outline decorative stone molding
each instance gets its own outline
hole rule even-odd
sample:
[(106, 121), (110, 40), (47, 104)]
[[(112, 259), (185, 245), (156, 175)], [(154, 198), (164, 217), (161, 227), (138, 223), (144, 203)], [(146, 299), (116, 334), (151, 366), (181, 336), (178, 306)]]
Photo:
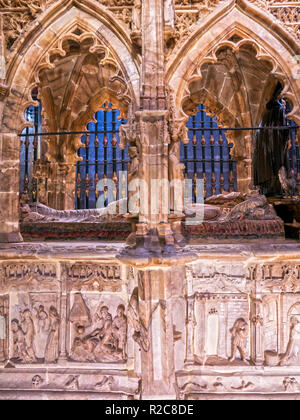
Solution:
[(269, 13), (273, 16), (273, 19), (283, 23), (290, 33), (297, 38), (300, 39), (300, 5), (295, 1), (291, 2), (284, 0), (249, 0), (249, 2), (253, 3), (260, 8), (261, 8)]
[(2, 263), (0, 267), (0, 291), (5, 292), (13, 290), (24, 290), (28, 289), (35, 290), (56, 290), (60, 288), (59, 282), (57, 279), (57, 268), (55, 264), (49, 263)]
[(104, 265), (102, 264), (88, 264), (78, 263), (76, 264), (71, 264), (65, 265), (65, 274), (67, 281), (67, 290), (70, 291), (74, 290), (79, 291), (93, 291), (104, 292), (102, 291), (120, 292), (122, 287), (122, 282), (120, 270), (120, 266), (111, 264)]

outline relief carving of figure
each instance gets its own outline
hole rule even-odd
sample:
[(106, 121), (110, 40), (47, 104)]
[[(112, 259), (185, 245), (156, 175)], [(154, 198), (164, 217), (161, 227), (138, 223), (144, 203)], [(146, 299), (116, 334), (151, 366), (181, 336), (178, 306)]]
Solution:
[(15, 319), (14, 318), (11, 322), (12, 340), (12, 357), (13, 359), (17, 359), (21, 361), (26, 361), (26, 357), (27, 357), (26, 353), (25, 338), (24, 334), (20, 325), (19, 320)]
[(281, 360), (280, 365), (284, 366), (285, 365), (290, 364), (293, 362), (298, 362), (299, 364), (300, 348), (300, 322), (298, 318), (296, 317), (292, 317), (290, 323), (290, 335), (289, 340), (286, 351)]
[(135, 32), (139, 32), (141, 29), (141, 25), (142, 7), (142, 1), (140, 0), (135, 0), (133, 9), (132, 18), (132, 31)]
[(38, 333), (43, 332), (46, 330), (46, 325), (48, 318), (48, 314), (47, 314), (43, 305), (40, 305), (36, 315), (38, 322)]
[(127, 356), (126, 353), (127, 330), (127, 318), (125, 314), (125, 309), (124, 305), (119, 305), (117, 309), (117, 316), (114, 318), (112, 326), (112, 333), (115, 340), (114, 346), (122, 352), (123, 359), (125, 360)]
[(169, 165), (168, 169), (169, 173), (169, 181), (172, 182), (172, 181), (176, 183), (182, 181), (182, 203), (179, 199), (179, 204), (182, 208), (175, 209), (175, 204), (178, 199), (178, 196), (176, 200), (176, 189), (177, 185), (176, 184), (171, 188), (170, 197), (170, 208), (171, 212), (175, 210), (182, 211), (183, 207), (183, 174), (184, 164), (180, 164), (180, 143), (179, 139), (176, 141), (172, 141), (169, 150)]
[(127, 324), (127, 318), (124, 313), (125, 309), (124, 305), (119, 305), (116, 317), (113, 319), (107, 306), (102, 306), (99, 312), (95, 317), (97, 327), (94, 331), (87, 335), (85, 335), (85, 327), (81, 326), (76, 326), (77, 336), (74, 340), (70, 355), (72, 360), (80, 362), (97, 362), (101, 363), (112, 362), (118, 362), (126, 360)]
[(22, 316), (21, 327), (25, 337), (26, 355), (27, 353), (28, 358), (27, 362), (32, 363), (37, 361), (34, 349), (35, 328), (30, 310), (26, 309), (27, 310), (24, 310), (21, 316)]
[(173, 28), (175, 27), (175, 12), (174, 1), (172, 0), (165, 0), (164, 3), (164, 13), (165, 25), (169, 26)]
[(51, 306), (50, 308), (49, 315), (50, 324), (49, 329), (49, 334), (46, 346), (45, 353), (45, 363), (56, 363), (58, 359), (59, 353), (58, 355), (59, 335), (60, 317), (55, 307)]
[(237, 351), (239, 351), (241, 358), (242, 361), (247, 362), (245, 353), (246, 351), (248, 335), (249, 335), (249, 328), (248, 324), (243, 318), (239, 318), (235, 323), (233, 327), (230, 331), (232, 336), (232, 353), (230, 358), (229, 361), (232, 362), (235, 360), (235, 356)]

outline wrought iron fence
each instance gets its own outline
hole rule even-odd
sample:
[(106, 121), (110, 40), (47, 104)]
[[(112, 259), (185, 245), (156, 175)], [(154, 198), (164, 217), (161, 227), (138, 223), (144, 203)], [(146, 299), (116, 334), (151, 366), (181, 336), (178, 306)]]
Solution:
[(237, 179), (236, 162), (232, 153), (233, 145), (228, 143), (226, 136), (227, 131), (218, 126), (216, 117), (210, 117), (205, 111), (204, 105), (199, 105), (197, 114), (189, 119), (188, 125), (190, 142), (186, 145), (181, 144), (181, 160), (185, 165), (185, 178), (193, 181), (193, 201), (196, 202), (197, 192), (197, 179), (203, 179), (204, 187), (204, 198), (217, 194), (221, 194), (226, 191), (232, 192), (237, 190)]
[[(40, 101), (38, 107), (30, 106), (25, 112), (25, 119), (33, 123), (33, 127), (28, 127), (24, 130), (20, 139), (20, 191), (29, 195), (33, 202), (35, 202), (37, 198), (37, 181), (33, 176), (33, 165), (35, 161), (41, 157), (42, 138), (38, 135), (42, 130), (42, 105)], [(38, 99), (33, 96), (34, 101)]]
[[(74, 208), (79, 209), (95, 208), (99, 196), (104, 195), (104, 205), (108, 205), (108, 192), (106, 186), (97, 191), (98, 180), (112, 180), (115, 186), (113, 199), (118, 199), (126, 196), (127, 179), (119, 179), (120, 171), (127, 173), (129, 160), (128, 149), (120, 150), (119, 145), (119, 132), (121, 124), (126, 124), (125, 120), (120, 118), (120, 112), (109, 104), (105, 104), (95, 115), (96, 123), (92, 122), (88, 124), (87, 131), (82, 137), (82, 146), (78, 152), (81, 161), (76, 164), (76, 185), (74, 185)], [(227, 191), (237, 191), (237, 169), (236, 162), (233, 152), (233, 145), (229, 144), (226, 136), (227, 131), (218, 126), (216, 118), (208, 115), (205, 111), (205, 107), (200, 104), (197, 114), (189, 119), (188, 125), (190, 142), (186, 145), (181, 144), (181, 162), (185, 164), (184, 174), (186, 179), (192, 180), (193, 188), (193, 200), (196, 201), (197, 193), (197, 179), (204, 179), (204, 196), (207, 197)], [(20, 136), (21, 141), (20, 160), (20, 191), (27, 193), (32, 201), (37, 201), (37, 181), (33, 176), (33, 166), (35, 161), (41, 157), (42, 141), (42, 118), (41, 113), (42, 107), (41, 103), (36, 107), (29, 107), (25, 114), (27, 120), (33, 122), (33, 128), (26, 128)], [(297, 136), (297, 127), (294, 122), (290, 122), (289, 169), (293, 168), (297, 177), (298, 191), (300, 191), (300, 160), (299, 147), (296, 140)], [(253, 130), (257, 128), (250, 127), (248, 128), (239, 128), (239, 130)], [(57, 133), (44, 133), (48, 136), (57, 135)]]
[[(112, 108), (111, 104), (104, 104), (102, 108), (96, 113), (95, 117), (96, 123), (90, 122), (86, 130), (97, 133), (93, 134), (85, 134), (82, 138), (83, 147), (79, 150), (78, 154), (82, 161), (77, 163), (76, 174), (76, 199), (75, 208), (80, 209), (96, 208), (96, 205), (99, 195), (103, 194), (105, 207), (108, 203), (107, 187), (103, 186), (98, 192), (97, 187), (99, 180), (112, 180), (115, 185), (113, 196), (115, 201), (127, 195), (127, 191), (124, 191), (125, 179), (119, 179), (120, 172), (127, 172), (129, 160), (128, 153), (128, 147), (124, 150), (120, 150), (119, 145), (119, 133), (120, 125), (127, 122), (123, 119), (120, 120), (120, 112), (116, 109)], [(120, 182), (123, 188), (119, 188)]]

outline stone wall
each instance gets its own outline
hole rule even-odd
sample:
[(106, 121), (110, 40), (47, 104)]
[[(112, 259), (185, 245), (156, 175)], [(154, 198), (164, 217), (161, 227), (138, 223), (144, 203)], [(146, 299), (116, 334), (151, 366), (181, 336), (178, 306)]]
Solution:
[[(300, 323), (300, 269), (299, 246), (295, 244), (227, 245), (198, 245), (191, 248), (196, 256), (192, 262), (177, 267), (135, 268), (122, 263), (115, 258), (122, 247), (119, 243), (111, 246), (103, 244), (72, 244), (68, 246), (57, 244), (28, 244), (28, 248), (19, 245), (2, 247), (0, 258), (1, 345), (0, 350), (0, 398), (23, 398), (39, 396), (46, 398), (66, 398), (137, 399), (165, 395), (175, 398), (207, 398), (221, 391), (225, 396), (276, 392), (299, 396), (300, 372), (299, 335), (296, 320)], [(151, 279), (151, 296), (147, 296), (147, 280)], [(296, 341), (291, 344), (292, 330)]]

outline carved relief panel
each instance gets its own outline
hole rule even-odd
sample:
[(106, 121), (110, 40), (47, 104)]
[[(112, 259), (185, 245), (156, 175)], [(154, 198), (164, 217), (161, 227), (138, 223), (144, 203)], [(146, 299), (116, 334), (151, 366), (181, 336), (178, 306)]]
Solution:
[(211, 266), (197, 263), (187, 266), (188, 287), (190, 296), (188, 300), (188, 326), (187, 330), (188, 352), (187, 360), (205, 365), (247, 364), (250, 357), (250, 340), (249, 303), (248, 294), (251, 289), (247, 268), (241, 265), (217, 265)]
[(15, 363), (31, 364), (34, 363), (57, 363), (59, 356), (59, 346), (60, 316), (58, 310), (60, 306), (60, 297), (55, 293), (32, 293), (20, 292), (11, 294), (12, 299), (10, 311), (11, 320), (10, 325), (11, 334), (10, 339), (10, 359)]
[(84, 263), (77, 263), (73, 264), (65, 264), (63, 270), (63, 277), (66, 284), (66, 304), (68, 309), (66, 315), (66, 352), (70, 361), (80, 363), (121, 363), (127, 361), (127, 327), (126, 304), (122, 296), (122, 281), (121, 268), (118, 264)]
[(127, 319), (125, 305), (122, 299), (104, 294), (86, 293), (77, 293), (70, 294), (70, 312), (68, 320), (69, 326), (69, 342), (68, 347), (69, 359), (74, 362), (97, 363), (119, 363), (126, 362), (127, 358)]
[(6, 326), (6, 339), (9, 346), (8, 356), (13, 363), (29, 364), (38, 363), (56, 363), (58, 359), (60, 318), (60, 282), (58, 279), (57, 268), (56, 264), (43, 262), (38, 263), (32, 262), (17, 263), (13, 262), (4, 262), (0, 267), (0, 292), (9, 294), (10, 305), (8, 311), (8, 297), (6, 300), (7, 309), (1, 323), (5, 322)]

